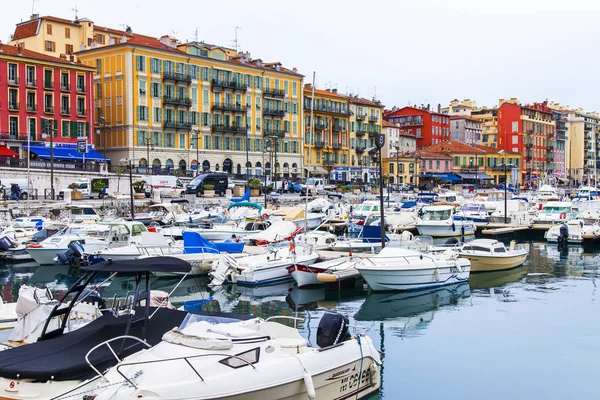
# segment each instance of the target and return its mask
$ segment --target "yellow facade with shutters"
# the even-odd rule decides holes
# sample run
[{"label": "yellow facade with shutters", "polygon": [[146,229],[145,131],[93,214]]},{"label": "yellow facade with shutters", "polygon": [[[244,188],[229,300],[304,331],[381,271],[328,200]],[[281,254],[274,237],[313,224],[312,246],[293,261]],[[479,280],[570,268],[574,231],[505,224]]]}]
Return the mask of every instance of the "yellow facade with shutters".
[{"label": "yellow facade with shutters", "polygon": [[[97,109],[97,142],[99,147],[105,146],[110,158],[114,160],[129,157],[134,158],[141,167],[149,165],[162,169],[195,170],[197,165],[204,171],[222,171],[245,176],[247,166],[249,175],[276,175],[280,177],[300,176],[302,172],[302,76],[294,71],[285,69],[278,63],[263,63],[259,60],[252,60],[248,54],[195,42],[182,45],[167,37],[156,39],[144,37],[131,39],[123,43],[84,51],[76,54],[83,62],[96,68],[95,83],[95,105]],[[269,144],[272,152],[264,153],[265,144]]]}]

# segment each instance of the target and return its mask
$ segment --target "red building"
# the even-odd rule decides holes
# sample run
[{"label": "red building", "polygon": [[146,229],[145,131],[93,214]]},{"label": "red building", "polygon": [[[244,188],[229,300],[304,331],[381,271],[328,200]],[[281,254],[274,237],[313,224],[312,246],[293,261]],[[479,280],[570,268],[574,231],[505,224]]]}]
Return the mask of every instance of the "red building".
[{"label": "red building", "polygon": [[536,179],[545,174],[552,174],[554,167],[554,154],[556,150],[555,131],[555,124],[552,112],[545,103],[522,106],[517,103],[505,102],[498,108],[498,148],[515,153],[523,153],[522,174],[524,180]]},{"label": "red building", "polygon": [[405,107],[385,113],[384,118],[389,122],[399,127],[402,132],[415,135],[417,139],[417,147],[421,148],[442,142],[450,140],[450,116],[436,112],[432,112],[428,108],[424,109],[415,107]]},{"label": "red building", "polygon": [[[76,160],[77,156],[70,149],[75,149],[77,138],[87,136],[88,148],[92,143],[94,125],[93,82],[94,69],[74,61],[61,58],[57,58],[18,47],[0,44],[0,146],[5,146],[24,157],[23,148],[27,148],[28,138],[32,143],[32,152],[42,158],[43,149],[37,154],[33,147],[44,148],[44,142],[49,142],[50,138],[47,134],[51,128],[54,134],[53,141],[57,144],[55,158]],[[61,153],[60,148],[66,151]]]}]

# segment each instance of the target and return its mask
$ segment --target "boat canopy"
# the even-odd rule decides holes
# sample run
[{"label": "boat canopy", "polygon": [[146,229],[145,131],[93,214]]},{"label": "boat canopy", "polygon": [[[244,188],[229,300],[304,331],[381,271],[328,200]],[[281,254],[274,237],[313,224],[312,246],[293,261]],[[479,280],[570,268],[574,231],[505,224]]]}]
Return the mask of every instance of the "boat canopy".
[{"label": "boat canopy", "polygon": [[127,272],[131,273],[150,272],[170,272],[187,273],[191,271],[191,266],[188,262],[175,257],[161,256],[140,259],[126,260],[120,260],[114,261],[110,260],[103,262],[87,266],[80,268],[84,271],[109,272]]}]

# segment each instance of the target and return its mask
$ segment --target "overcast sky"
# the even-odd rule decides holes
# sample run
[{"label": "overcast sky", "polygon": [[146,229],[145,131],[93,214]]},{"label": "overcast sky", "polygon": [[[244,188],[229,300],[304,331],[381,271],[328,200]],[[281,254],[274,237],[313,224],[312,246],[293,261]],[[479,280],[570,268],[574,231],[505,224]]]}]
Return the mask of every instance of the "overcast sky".
[{"label": "overcast sky", "polygon": [[[408,1],[404,0],[319,0],[290,1],[280,0],[221,0],[217,1],[195,0],[101,0],[40,0],[35,2],[35,13],[74,19],[72,8],[77,7],[79,17],[88,17],[98,24],[118,28],[129,24],[135,32],[155,36],[170,34],[183,41],[193,39],[197,28],[199,41],[233,47],[234,26],[239,26],[238,37],[241,48],[266,61],[280,61],[287,67],[295,67],[306,76],[305,81],[310,82],[316,70],[318,88],[333,87],[369,98],[375,95],[388,107],[415,104],[447,105],[451,99],[471,98],[481,105],[494,106],[499,98],[517,97],[523,102],[551,100],[590,111],[600,110],[599,99],[598,49],[600,2],[579,0],[459,0],[453,1],[431,0]],[[29,20],[32,2],[24,0],[4,7],[0,17],[0,38],[6,43],[17,22]]]}]

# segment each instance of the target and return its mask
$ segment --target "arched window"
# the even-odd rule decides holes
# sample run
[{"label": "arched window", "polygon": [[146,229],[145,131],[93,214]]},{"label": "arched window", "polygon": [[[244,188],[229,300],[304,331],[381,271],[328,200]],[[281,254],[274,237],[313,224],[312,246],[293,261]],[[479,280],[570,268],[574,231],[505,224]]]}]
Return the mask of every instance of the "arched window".
[{"label": "arched window", "polygon": [[182,171],[186,171],[187,164],[185,160],[180,160],[179,165],[179,169]]},{"label": "arched window", "polygon": [[241,164],[237,164],[236,170],[236,174],[239,175],[243,174],[242,173],[242,169]]}]

